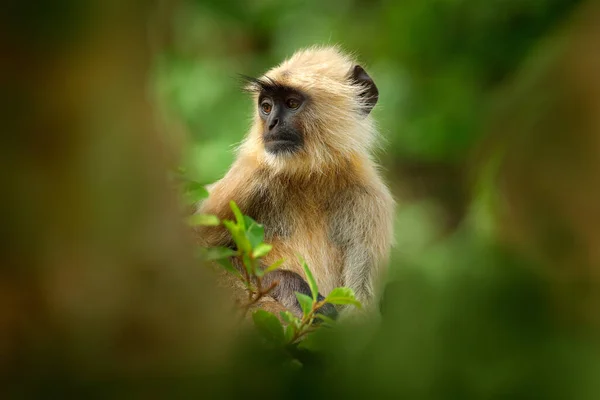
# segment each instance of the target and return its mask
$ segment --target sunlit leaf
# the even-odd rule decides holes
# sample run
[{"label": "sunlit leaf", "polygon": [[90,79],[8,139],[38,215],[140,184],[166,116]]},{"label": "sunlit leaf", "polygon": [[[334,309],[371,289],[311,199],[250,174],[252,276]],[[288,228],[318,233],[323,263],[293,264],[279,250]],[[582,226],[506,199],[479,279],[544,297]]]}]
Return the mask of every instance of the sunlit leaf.
[{"label": "sunlit leaf", "polygon": [[246,233],[249,241],[252,248],[256,248],[258,246],[263,242],[264,238],[264,229],[263,225],[259,224],[248,216],[244,216],[244,220],[246,228]]},{"label": "sunlit leaf", "polygon": [[254,266],[252,262],[252,261],[248,255],[249,254],[244,253],[242,256],[242,261],[246,269],[246,270],[250,276],[255,276]]},{"label": "sunlit leaf", "polygon": [[264,270],[265,274],[276,270],[286,261],[284,260],[286,259],[282,258],[278,260],[277,260],[266,269]]},{"label": "sunlit leaf", "polygon": [[223,220],[222,222],[223,224],[229,232],[233,235],[239,229],[236,223],[232,221],[228,220]]},{"label": "sunlit leaf", "polygon": [[254,312],[252,316],[254,323],[258,330],[265,339],[276,344],[283,344],[285,339],[284,333],[284,329],[279,319],[273,314],[263,310],[259,310]]},{"label": "sunlit leaf", "polygon": [[291,343],[297,330],[295,325],[292,323],[288,323],[290,324],[285,327],[285,335],[284,333],[286,343]]},{"label": "sunlit leaf", "polygon": [[222,259],[230,257],[237,255],[237,252],[227,247],[209,247],[211,248],[206,248],[202,250],[202,255],[205,260],[215,260]]},{"label": "sunlit leaf", "polygon": [[186,200],[189,204],[193,204],[199,201],[208,197],[209,193],[205,187],[201,184],[197,182],[193,181],[189,181],[184,185],[184,189],[183,193]]},{"label": "sunlit leaf", "polygon": [[318,296],[318,287],[315,279],[306,262],[302,257],[303,256],[298,255],[299,258],[306,276],[309,286],[311,290],[313,301],[316,301]]},{"label": "sunlit leaf", "polygon": [[296,296],[300,304],[304,316],[306,316],[311,312],[313,305],[313,299],[310,297],[301,293],[297,292],[296,291]]},{"label": "sunlit leaf", "polygon": [[260,243],[259,245],[254,248],[253,255],[254,258],[259,258],[264,256],[268,254],[272,248],[273,246],[269,244],[264,243]]},{"label": "sunlit leaf", "polygon": [[231,202],[230,200],[230,207],[232,210],[236,219],[237,225],[242,229],[240,230],[245,231],[246,227],[245,226],[244,219],[243,215],[240,210],[236,203],[232,200]]},{"label": "sunlit leaf", "polygon": [[247,215],[244,215],[243,217],[245,226],[247,230],[251,225],[255,224],[258,224],[253,218]]},{"label": "sunlit leaf", "polygon": [[356,299],[353,290],[349,288],[343,287],[339,287],[334,289],[333,289],[325,299],[325,303],[326,302],[339,305],[346,304],[352,304],[358,308],[362,307],[361,303]]},{"label": "sunlit leaf", "polygon": [[222,223],[227,228],[231,235],[238,249],[239,249],[245,252],[250,252],[251,249],[250,244],[245,234],[238,224],[237,224],[232,221],[227,220],[223,220]]},{"label": "sunlit leaf", "polygon": [[292,313],[288,311],[283,311],[279,313],[285,323],[289,323],[287,324],[293,323],[299,319]]},{"label": "sunlit leaf", "polygon": [[186,220],[187,224],[191,226],[217,226],[221,223],[217,216],[208,214],[196,214],[189,216]]}]

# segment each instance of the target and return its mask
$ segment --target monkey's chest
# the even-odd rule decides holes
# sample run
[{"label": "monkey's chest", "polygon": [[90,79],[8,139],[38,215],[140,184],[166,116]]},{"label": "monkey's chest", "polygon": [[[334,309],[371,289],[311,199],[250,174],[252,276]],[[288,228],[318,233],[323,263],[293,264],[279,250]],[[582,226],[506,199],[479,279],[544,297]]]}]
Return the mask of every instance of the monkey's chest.
[{"label": "monkey's chest", "polygon": [[267,207],[256,214],[256,220],[264,225],[265,231],[265,241],[273,245],[273,249],[264,261],[269,264],[281,258],[285,259],[284,268],[304,275],[299,255],[305,260],[316,279],[322,293],[327,293],[334,288],[342,284],[342,273],[343,257],[342,250],[331,239],[331,222],[328,217],[326,206],[315,202],[306,202],[302,204],[294,204],[293,200],[285,204],[273,207]]}]

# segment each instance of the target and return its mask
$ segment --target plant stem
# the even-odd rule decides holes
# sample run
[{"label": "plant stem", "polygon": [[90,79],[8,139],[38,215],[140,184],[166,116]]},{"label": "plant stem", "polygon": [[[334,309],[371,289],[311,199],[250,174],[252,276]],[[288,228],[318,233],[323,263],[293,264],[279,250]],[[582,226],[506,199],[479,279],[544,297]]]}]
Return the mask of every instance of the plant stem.
[{"label": "plant stem", "polygon": [[291,344],[295,342],[301,338],[309,333],[313,332],[315,330],[312,326],[312,322],[314,319],[314,315],[318,309],[319,309],[326,303],[323,301],[314,303],[312,308],[310,312],[305,316],[301,320],[300,325],[291,339],[289,343]]}]

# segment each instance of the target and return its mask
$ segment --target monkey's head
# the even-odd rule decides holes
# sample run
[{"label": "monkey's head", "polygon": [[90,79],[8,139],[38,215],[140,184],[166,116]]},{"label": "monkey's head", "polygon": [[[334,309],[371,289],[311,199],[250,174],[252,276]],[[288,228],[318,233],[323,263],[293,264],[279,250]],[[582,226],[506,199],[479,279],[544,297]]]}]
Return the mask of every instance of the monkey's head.
[{"label": "monkey's head", "polygon": [[247,88],[253,95],[256,106],[255,122],[241,149],[243,153],[251,155],[267,166],[281,170],[298,169],[320,170],[327,166],[337,166],[358,156],[368,155],[376,136],[375,124],[369,114],[378,100],[378,90],[373,80],[355,60],[335,47],[318,47],[300,51],[259,78],[245,78],[248,82]]}]

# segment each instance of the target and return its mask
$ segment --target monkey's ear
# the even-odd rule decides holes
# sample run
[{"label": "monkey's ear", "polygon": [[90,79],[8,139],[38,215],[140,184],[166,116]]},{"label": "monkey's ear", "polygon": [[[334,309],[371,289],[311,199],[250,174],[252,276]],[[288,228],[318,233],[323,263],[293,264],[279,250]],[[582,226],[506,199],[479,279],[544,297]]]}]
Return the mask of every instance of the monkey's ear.
[{"label": "monkey's ear", "polygon": [[360,95],[364,100],[365,107],[363,109],[363,114],[368,115],[374,107],[378,101],[378,89],[375,84],[373,80],[367,73],[360,65],[356,65],[352,68],[351,75],[351,80],[355,83],[361,86],[363,90],[361,91]]}]

